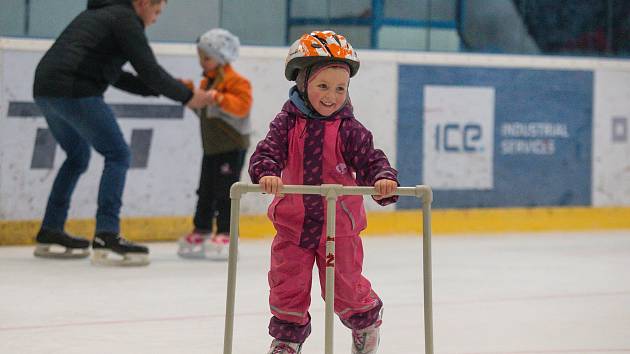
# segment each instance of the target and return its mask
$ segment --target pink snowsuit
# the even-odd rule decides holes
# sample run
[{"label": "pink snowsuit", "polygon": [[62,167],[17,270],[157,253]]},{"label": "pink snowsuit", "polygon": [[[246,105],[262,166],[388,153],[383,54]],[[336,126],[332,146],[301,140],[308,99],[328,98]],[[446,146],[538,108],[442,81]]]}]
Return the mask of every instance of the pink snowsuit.
[{"label": "pink snowsuit", "polygon": [[[260,142],[251,158],[249,171],[253,182],[257,183],[262,176],[281,176],[283,183],[289,185],[306,185],[339,184],[348,186],[363,185],[372,186],[376,180],[385,178],[397,181],[397,171],[391,167],[383,151],[373,148],[372,134],[355,119],[349,103],[337,113],[325,119],[309,118],[289,100],[270,125],[270,130],[265,138]],[[325,293],[325,253],[326,225],[325,198],[318,195],[287,194],[282,197],[275,197],[268,210],[268,215],[277,232],[272,244],[271,257],[271,268],[268,275],[270,290],[270,308],[274,316],[269,325],[270,334],[277,339],[302,343],[310,333],[310,323],[309,306],[313,263],[317,263],[319,274],[322,298]],[[362,276],[363,250],[359,234],[367,225],[362,196],[342,196],[337,199],[336,209],[335,278],[335,311],[347,327],[354,329],[365,328],[375,322],[382,305],[381,300],[372,289],[369,281]],[[382,206],[395,201],[396,196],[379,201]]]}]

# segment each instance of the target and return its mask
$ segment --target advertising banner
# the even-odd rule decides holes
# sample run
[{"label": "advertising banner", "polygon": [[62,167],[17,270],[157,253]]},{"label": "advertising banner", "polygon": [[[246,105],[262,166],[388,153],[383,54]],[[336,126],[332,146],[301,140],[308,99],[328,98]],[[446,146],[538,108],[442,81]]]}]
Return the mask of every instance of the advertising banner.
[{"label": "advertising banner", "polygon": [[[592,145],[593,75],[592,71],[564,70],[547,70],[399,65],[397,162],[402,185],[428,184],[435,190],[434,206],[438,208],[590,205]],[[398,208],[417,208],[419,201],[403,199],[399,203]]]}]

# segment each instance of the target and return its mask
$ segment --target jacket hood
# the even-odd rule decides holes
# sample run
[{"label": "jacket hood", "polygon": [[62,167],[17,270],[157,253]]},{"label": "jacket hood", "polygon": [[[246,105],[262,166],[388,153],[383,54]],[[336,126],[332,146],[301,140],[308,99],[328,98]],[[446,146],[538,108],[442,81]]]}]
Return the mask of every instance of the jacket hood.
[{"label": "jacket hood", "polygon": [[87,8],[90,9],[96,9],[108,6],[117,5],[126,5],[131,6],[132,0],[88,0]]}]

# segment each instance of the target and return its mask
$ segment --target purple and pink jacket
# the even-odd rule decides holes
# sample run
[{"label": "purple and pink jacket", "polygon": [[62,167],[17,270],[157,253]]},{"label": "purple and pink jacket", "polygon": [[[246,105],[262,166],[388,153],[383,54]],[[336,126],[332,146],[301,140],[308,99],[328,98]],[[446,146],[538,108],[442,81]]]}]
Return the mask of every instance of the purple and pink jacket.
[{"label": "purple and pink jacket", "polygon": [[[378,179],[388,179],[397,181],[397,171],[392,167],[382,151],[373,147],[372,133],[354,118],[351,103],[346,104],[338,113],[324,119],[308,118],[290,99],[284,105],[281,111],[270,124],[269,132],[263,140],[259,142],[250,160],[249,172],[252,180],[256,184],[264,176],[280,176],[285,185],[306,185],[339,184],[347,186],[373,186]],[[312,195],[287,195],[281,198],[275,197],[269,208],[268,215],[278,232],[295,237],[303,248],[316,248],[322,235],[325,235],[325,201],[322,196]],[[338,198],[336,214],[336,237],[358,235],[366,226],[366,217],[362,196],[343,196]],[[388,205],[398,199],[394,196],[376,202],[382,205]]]}]

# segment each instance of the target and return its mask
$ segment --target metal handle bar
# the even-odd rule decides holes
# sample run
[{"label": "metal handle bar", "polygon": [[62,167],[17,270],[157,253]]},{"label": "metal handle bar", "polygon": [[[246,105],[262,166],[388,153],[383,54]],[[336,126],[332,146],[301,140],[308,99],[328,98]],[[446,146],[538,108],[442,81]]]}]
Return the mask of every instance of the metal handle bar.
[{"label": "metal handle bar", "polygon": [[[327,200],[327,229],[326,252],[327,263],[326,270],[326,283],[325,354],[333,354],[334,302],[335,233],[336,211],[335,205],[337,197],[343,195],[379,195],[374,187],[345,186],[334,184],[324,184],[319,186],[301,185],[284,185],[278,193],[285,194],[300,194],[323,195]],[[432,191],[430,187],[425,185],[419,185],[415,187],[397,187],[393,195],[418,197],[422,199],[423,219],[422,225],[423,231],[423,278],[425,341],[425,354],[433,354],[432,297],[431,242],[431,213]],[[232,354],[236,275],[238,248],[240,201],[242,195],[251,192],[264,193],[261,185],[235,182],[230,189],[231,208],[229,258],[224,341],[224,354]]]},{"label": "metal handle bar", "polygon": [[[327,196],[332,190],[337,195],[378,195],[375,187],[345,186],[334,184],[324,184],[319,186],[303,185],[286,185],[282,186],[280,193],[285,194],[306,194]],[[419,185],[415,187],[397,187],[393,195],[404,196],[411,196],[423,199],[424,202],[432,203],[432,192],[430,187],[425,185]],[[243,194],[250,192],[264,192],[259,184],[250,184],[238,182],[233,184],[230,190],[230,199],[238,198]]]}]

